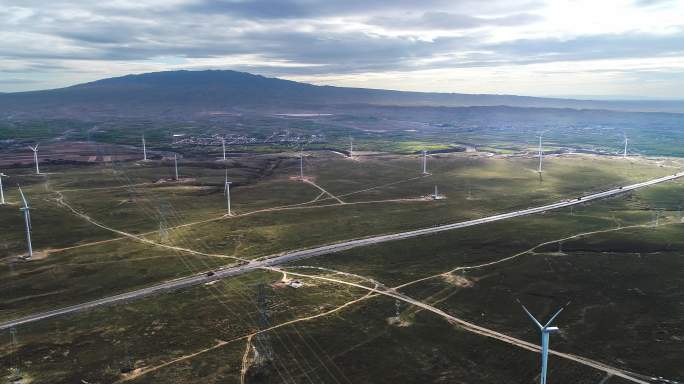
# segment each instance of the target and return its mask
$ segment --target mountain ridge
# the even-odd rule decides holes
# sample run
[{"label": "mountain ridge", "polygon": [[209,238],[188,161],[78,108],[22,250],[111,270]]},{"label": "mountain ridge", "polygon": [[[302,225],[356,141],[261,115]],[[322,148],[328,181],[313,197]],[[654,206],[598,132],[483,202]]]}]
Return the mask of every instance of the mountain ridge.
[{"label": "mountain ridge", "polygon": [[289,110],[312,110],[349,107],[353,105],[451,107],[486,106],[506,106],[528,108],[602,109],[635,112],[659,112],[684,113],[684,101],[674,100],[585,100],[497,94],[476,94],[419,92],[317,85],[229,70],[215,70],[195,71],[181,70],[132,74],[93,81],[56,89],[7,93],[0,93],[0,115],[29,117],[50,115],[56,117],[128,116],[135,117],[146,116],[150,117],[201,116],[208,111],[256,111],[269,112]]}]

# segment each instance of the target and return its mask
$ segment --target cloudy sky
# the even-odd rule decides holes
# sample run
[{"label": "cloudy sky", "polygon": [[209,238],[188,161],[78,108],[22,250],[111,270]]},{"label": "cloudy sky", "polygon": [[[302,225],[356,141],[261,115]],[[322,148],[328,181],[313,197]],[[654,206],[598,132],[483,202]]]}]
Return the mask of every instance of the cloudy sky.
[{"label": "cloudy sky", "polygon": [[0,0],[0,92],[53,88],[124,74],[177,69],[231,69],[321,84],[424,91],[518,94],[548,96],[587,96],[617,98],[684,98],[684,0],[663,0],[323,0]]}]

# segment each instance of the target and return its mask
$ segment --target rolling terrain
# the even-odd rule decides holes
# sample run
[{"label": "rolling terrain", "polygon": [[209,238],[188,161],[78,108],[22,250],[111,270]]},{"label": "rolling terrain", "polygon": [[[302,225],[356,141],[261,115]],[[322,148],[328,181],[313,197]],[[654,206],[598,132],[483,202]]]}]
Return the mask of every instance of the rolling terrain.
[{"label": "rolling terrain", "polygon": [[280,113],[299,111],[321,113],[339,110],[351,110],[358,106],[431,107],[505,106],[525,108],[547,108],[598,109],[643,112],[684,112],[684,101],[609,101],[560,99],[505,95],[490,95],[427,93],[325,86],[320,86],[232,71],[173,71],[139,74],[107,79],[50,90],[0,94],[0,116],[13,119],[49,118],[72,118],[81,119],[127,117],[160,118],[170,120],[187,120],[248,111]]}]

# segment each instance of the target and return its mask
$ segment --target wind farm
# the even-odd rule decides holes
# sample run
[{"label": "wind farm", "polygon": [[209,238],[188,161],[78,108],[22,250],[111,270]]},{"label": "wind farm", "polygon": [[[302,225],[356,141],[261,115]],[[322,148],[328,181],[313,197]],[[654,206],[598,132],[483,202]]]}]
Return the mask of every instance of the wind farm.
[{"label": "wind farm", "polygon": [[[146,307],[153,321],[186,323],[190,308],[206,307],[199,324],[238,299],[229,292],[249,291],[253,282],[266,281],[268,294],[288,311],[269,311],[271,326],[290,324],[315,339],[333,338],[349,346],[363,341],[364,335],[345,331],[348,340],[338,339],[341,325],[330,324],[322,329],[308,328],[340,310],[358,324],[381,326],[385,306],[399,319],[386,329],[394,338],[432,337],[435,333],[452,335],[442,342],[416,344],[446,352],[451,341],[463,344],[463,348],[493,348],[526,369],[516,374],[551,382],[569,382],[573,376],[598,382],[608,377],[635,382],[660,382],[649,377],[676,377],[677,368],[661,362],[656,373],[651,362],[627,367],[612,360],[620,350],[595,351],[590,346],[596,335],[573,332],[583,309],[596,304],[582,301],[581,291],[568,295],[565,281],[551,289],[553,298],[538,300],[533,286],[491,277],[534,261],[551,264],[541,281],[551,281],[566,263],[555,255],[556,242],[562,242],[563,257],[578,257],[584,268],[594,268],[595,260],[580,255],[589,243],[599,253],[611,243],[610,236],[647,231],[676,231],[676,212],[663,210],[658,228],[651,225],[652,216],[636,207],[655,203],[660,195],[680,189],[678,162],[638,158],[628,164],[606,156],[547,156],[544,183],[539,185],[527,172],[539,169],[537,156],[515,158],[468,152],[432,155],[430,173],[426,173],[426,152],[421,151],[419,170],[412,154],[355,155],[357,162],[345,162],[333,152],[307,153],[305,176],[303,150],[271,155],[256,155],[230,160],[223,169],[215,169],[211,155],[186,161],[187,183],[160,183],[165,172],[178,181],[178,154],[173,154],[174,167],[169,171],[164,159],[96,166],[49,165],[47,180],[35,182],[28,170],[13,170],[12,178],[26,184],[41,213],[32,223],[24,184],[17,192],[22,203],[24,241],[5,257],[14,266],[4,274],[17,287],[41,278],[41,273],[20,283],[18,279],[33,270],[51,270],[67,263],[91,272],[68,278],[72,287],[56,301],[47,298],[64,281],[55,274],[36,292],[30,306],[17,306],[3,317],[3,330],[15,329],[21,340],[11,355],[27,361],[44,327],[86,322],[99,328],[106,317],[121,325],[117,339],[132,340],[134,323],[121,309]],[[168,380],[176,368],[192,361],[203,364],[217,352],[233,350],[241,341],[214,344],[211,339],[218,329],[206,323],[200,337],[183,345],[183,355],[173,357],[137,346],[102,355],[61,378],[101,371],[106,381]],[[563,322],[568,330],[551,346],[547,337],[556,331],[551,322],[541,327],[542,344],[534,337],[527,337],[522,324],[514,329],[495,325],[501,316],[516,325],[515,309],[503,297],[495,299],[487,291],[513,290],[537,307],[573,298]],[[247,332],[249,351],[235,377],[250,380],[251,375],[277,375],[257,356],[270,347],[269,359],[296,374],[291,356],[297,344],[274,342],[267,348]],[[51,215],[69,218],[83,227],[77,236],[67,234],[56,242],[43,231]],[[133,369],[104,373],[99,364],[125,361],[124,352],[135,355]],[[40,381],[57,373],[44,365],[41,371],[23,365],[22,375]],[[543,238],[524,238],[524,243],[508,243],[526,228],[544,228]],[[174,327],[165,326],[164,332],[143,336],[147,340],[176,340]],[[149,271],[135,284],[119,277],[143,265]],[[356,380],[380,380],[344,363],[345,373]],[[539,189],[538,197],[510,197],[507,191]],[[165,221],[145,219],[163,200]],[[281,272],[297,281],[296,288],[278,288]],[[237,323],[249,321],[236,306],[229,317]],[[465,255],[483,245],[489,250],[472,261]],[[500,188],[488,188],[483,173],[500,180]],[[370,343],[373,348],[387,348],[388,335]],[[46,257],[22,257],[32,245]],[[514,372],[491,370],[486,381]],[[433,191],[434,207],[424,201],[425,189]],[[307,292],[303,303],[292,302],[295,292]],[[276,163],[280,164],[269,177],[257,176]],[[293,337],[286,325],[272,334]],[[301,359],[313,358],[312,351],[296,350]],[[402,376],[419,375],[403,363]],[[333,350],[320,344],[316,353],[333,354]],[[435,262],[449,253],[459,261]],[[378,261],[403,260],[397,268]],[[188,305],[170,304],[169,299],[180,297]],[[294,173],[308,182],[296,183],[289,177]],[[591,166],[596,178],[587,179],[586,166]],[[69,337],[83,337],[85,329],[71,332]],[[69,350],[81,357],[92,349]],[[491,233],[499,233],[498,239],[481,242]],[[394,299],[405,304],[396,315]],[[236,329],[222,338],[240,338]],[[19,221],[8,227],[18,236]],[[87,289],[95,280],[100,282],[97,290]],[[320,312],[308,306],[328,305]],[[208,305],[213,297],[224,305]],[[235,349],[236,362],[245,357]],[[662,279],[666,287],[675,275]],[[592,283],[581,289],[599,289]],[[399,360],[415,359],[410,353]],[[394,363],[380,360],[389,369]]]},{"label": "wind farm", "polygon": [[[200,380],[210,383],[421,383],[428,382],[644,384],[674,384],[682,381],[678,311],[683,251],[682,203],[684,162],[665,141],[651,140],[652,130],[628,125],[640,120],[631,113],[609,126],[602,116],[593,122],[583,115],[565,126],[545,120],[554,112],[558,122],[569,121],[568,111],[524,110],[544,117],[536,124],[531,117],[510,130],[467,121],[455,126],[453,109],[369,108],[329,113],[210,113],[207,121],[129,120],[79,123],[52,121],[50,130],[34,123],[0,122],[0,134],[26,137],[0,138],[9,145],[0,149],[0,259],[0,365],[15,383],[185,383]],[[661,130],[675,119],[670,114],[643,116]],[[507,113],[487,110],[476,121]]]}]

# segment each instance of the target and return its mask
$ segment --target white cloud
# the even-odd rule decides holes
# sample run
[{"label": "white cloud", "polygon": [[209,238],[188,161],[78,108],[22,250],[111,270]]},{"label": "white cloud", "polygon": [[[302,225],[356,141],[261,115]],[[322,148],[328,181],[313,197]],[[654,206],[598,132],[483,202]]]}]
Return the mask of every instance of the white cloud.
[{"label": "white cloud", "polygon": [[628,0],[497,0],[484,2],[475,0],[427,0],[420,2],[405,0],[350,0],[342,3],[325,0],[255,0],[238,2],[225,0],[116,0],[98,3],[84,0],[26,0],[0,8],[0,92],[53,87],[129,73],[177,69],[236,69],[320,83],[395,89],[477,93],[637,95],[684,98],[682,67],[684,55],[684,3],[680,1]]}]

